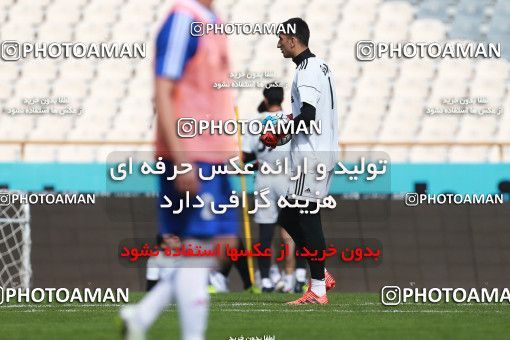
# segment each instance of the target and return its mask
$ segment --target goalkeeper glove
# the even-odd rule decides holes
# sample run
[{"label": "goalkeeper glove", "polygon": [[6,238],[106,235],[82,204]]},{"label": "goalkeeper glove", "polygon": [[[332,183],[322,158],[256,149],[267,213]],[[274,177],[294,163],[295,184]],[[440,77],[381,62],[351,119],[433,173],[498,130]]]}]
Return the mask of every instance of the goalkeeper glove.
[{"label": "goalkeeper glove", "polygon": [[279,139],[276,135],[271,132],[266,132],[260,136],[260,140],[265,146],[269,147],[274,148],[277,146]]}]

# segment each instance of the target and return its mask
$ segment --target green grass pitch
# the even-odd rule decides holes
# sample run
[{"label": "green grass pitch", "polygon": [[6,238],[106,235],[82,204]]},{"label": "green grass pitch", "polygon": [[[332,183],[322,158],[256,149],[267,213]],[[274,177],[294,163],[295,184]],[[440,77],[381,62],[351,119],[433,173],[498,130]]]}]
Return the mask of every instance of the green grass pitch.
[{"label": "green grass pitch", "polygon": [[[212,295],[207,339],[256,338],[264,339],[264,336],[274,336],[275,340],[292,339],[443,339],[510,339],[510,304],[410,304],[394,307],[381,306],[378,294],[328,293],[330,304],[325,306],[310,305],[300,306],[288,306],[283,303],[299,296],[294,294],[264,294],[233,293]],[[59,304],[0,305],[0,339],[120,339],[118,323],[115,322],[119,306],[114,304],[99,305]],[[156,323],[149,333],[149,339],[179,339],[179,332],[176,308],[172,305]],[[133,293],[129,301],[134,302],[142,297],[142,293]]]}]

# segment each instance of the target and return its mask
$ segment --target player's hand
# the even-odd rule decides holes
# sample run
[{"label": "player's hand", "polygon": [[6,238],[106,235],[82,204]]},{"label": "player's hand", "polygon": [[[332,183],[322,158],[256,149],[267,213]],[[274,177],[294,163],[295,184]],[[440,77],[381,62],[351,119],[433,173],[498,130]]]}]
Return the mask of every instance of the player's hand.
[{"label": "player's hand", "polygon": [[177,248],[181,246],[181,241],[179,237],[175,235],[171,234],[165,234],[163,235],[162,235],[165,246],[170,248],[173,249]]},{"label": "player's hand", "polygon": [[279,139],[278,138],[276,135],[270,132],[266,132],[260,136],[260,140],[264,145],[268,147],[275,148],[277,145]]},{"label": "player's hand", "polygon": [[175,186],[178,192],[183,193],[187,191],[192,195],[198,194],[200,188],[200,184],[199,179],[197,173],[193,170],[188,172],[184,174],[178,175],[175,179]]}]

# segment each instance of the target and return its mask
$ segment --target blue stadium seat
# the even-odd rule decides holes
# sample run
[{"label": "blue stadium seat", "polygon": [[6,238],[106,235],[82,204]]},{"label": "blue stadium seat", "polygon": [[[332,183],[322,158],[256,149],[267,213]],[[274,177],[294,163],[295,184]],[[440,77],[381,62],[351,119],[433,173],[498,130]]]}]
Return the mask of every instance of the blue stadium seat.
[{"label": "blue stadium seat", "polygon": [[503,34],[510,35],[510,22],[508,16],[508,14],[503,14],[499,13],[494,16],[489,29],[489,35],[492,34],[497,34],[495,35]]},{"label": "blue stadium seat", "polygon": [[510,60],[510,35],[507,33],[505,33],[489,32],[489,33],[486,40],[489,42],[496,43],[500,43],[501,45],[502,57],[503,57]]},{"label": "blue stadium seat", "polygon": [[430,17],[438,19],[444,21],[448,20],[448,15],[449,17],[448,10],[450,5],[450,1],[434,0],[425,0],[419,5],[418,12],[418,17],[421,18],[430,18]]},{"label": "blue stadium seat", "polygon": [[450,28],[449,35],[450,38],[459,39],[463,39],[480,40],[481,36],[480,31],[480,26],[484,18],[480,15],[476,16],[467,15],[469,16],[461,15],[457,15],[454,20]]},{"label": "blue stadium seat", "polygon": [[457,14],[468,16],[483,16],[485,10],[490,4],[492,0],[461,0],[457,7]]},{"label": "blue stadium seat", "polygon": [[494,13],[498,13],[506,15],[510,15],[510,2],[507,0],[500,0],[495,4],[494,9]]}]

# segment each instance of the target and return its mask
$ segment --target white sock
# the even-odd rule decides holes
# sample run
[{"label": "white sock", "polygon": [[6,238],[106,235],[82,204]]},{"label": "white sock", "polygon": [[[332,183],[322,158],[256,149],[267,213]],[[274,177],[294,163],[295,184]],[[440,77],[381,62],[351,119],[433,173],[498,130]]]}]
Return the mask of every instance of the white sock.
[{"label": "white sock", "polygon": [[208,268],[180,268],[176,275],[176,292],[181,328],[181,340],[204,340],[207,324],[209,301],[209,296],[207,288],[208,284]]},{"label": "white sock", "polygon": [[271,280],[273,284],[275,284],[281,279],[281,275],[278,266],[273,264],[270,268],[270,273],[269,275]]},{"label": "white sock", "polygon": [[272,288],[273,286],[272,280],[268,278],[263,278],[262,281],[262,287],[265,288]]},{"label": "white sock", "polygon": [[284,278],[285,288],[286,290],[291,289],[291,288],[293,285],[293,275],[291,274],[285,274]]},{"label": "white sock", "polygon": [[161,279],[144,297],[135,307],[136,309],[136,322],[146,331],[154,322],[165,308],[171,303],[172,303],[175,286],[173,283],[174,279],[174,275],[168,275]]},{"label": "white sock", "polygon": [[317,280],[312,278],[311,281],[311,291],[320,297],[326,294],[326,287],[325,280]]},{"label": "white sock", "polygon": [[214,287],[218,293],[225,293],[229,292],[228,284],[228,280],[222,273],[215,271],[210,271],[209,274],[209,280],[210,282]]},{"label": "white sock", "polygon": [[302,268],[297,268],[295,271],[296,279],[297,281],[302,282],[306,281],[306,269]]}]

